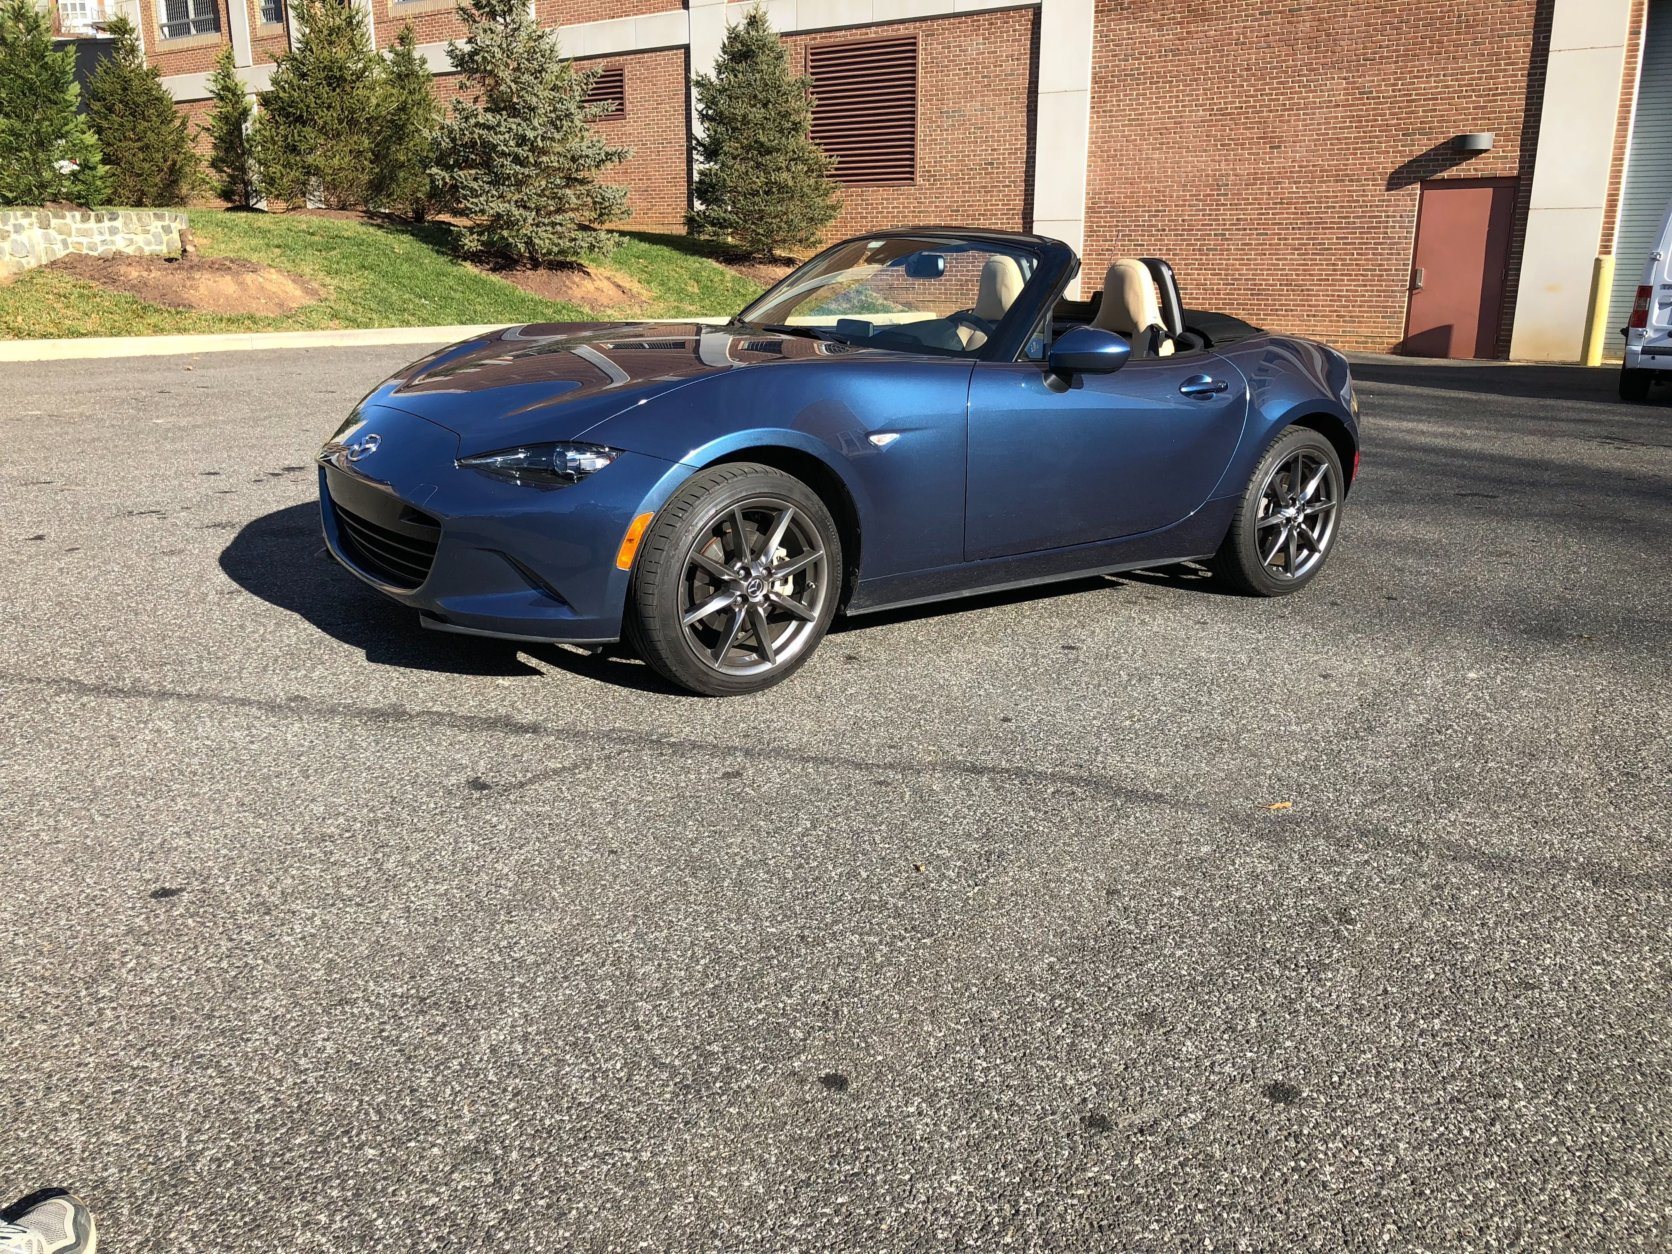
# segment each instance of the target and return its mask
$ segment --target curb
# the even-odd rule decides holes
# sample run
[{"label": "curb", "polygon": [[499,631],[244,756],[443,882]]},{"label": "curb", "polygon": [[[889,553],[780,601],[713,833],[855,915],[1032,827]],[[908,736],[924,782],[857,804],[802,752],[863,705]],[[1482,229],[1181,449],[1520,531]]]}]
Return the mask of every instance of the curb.
[{"label": "curb", "polygon": [[16,362],[173,355],[293,348],[374,346],[452,342],[503,329],[506,324],[427,327],[387,328],[359,331],[321,331],[103,337],[0,341],[0,361]]},{"label": "curb", "polygon": [[[0,340],[0,362],[24,362],[176,355],[280,349],[335,348],[433,344],[441,345],[498,332],[513,324],[501,324],[381,328],[361,330],[335,330],[45,339]],[[723,323],[724,318],[688,318],[684,319],[635,319],[633,323]]]},{"label": "curb", "polygon": [[[503,323],[340,330],[42,339],[0,339],[0,362],[25,362],[202,354],[235,351],[446,344],[500,331],[516,324]],[[1345,354],[1351,363],[1438,366],[1451,368],[1571,365],[1576,363],[1516,362],[1497,360],[1461,361],[1416,358],[1398,355],[1354,352]],[[694,317],[679,319],[631,319],[632,324],[691,323],[719,326],[727,320],[721,317]],[[1610,360],[1595,369],[1616,369],[1619,362]]]}]

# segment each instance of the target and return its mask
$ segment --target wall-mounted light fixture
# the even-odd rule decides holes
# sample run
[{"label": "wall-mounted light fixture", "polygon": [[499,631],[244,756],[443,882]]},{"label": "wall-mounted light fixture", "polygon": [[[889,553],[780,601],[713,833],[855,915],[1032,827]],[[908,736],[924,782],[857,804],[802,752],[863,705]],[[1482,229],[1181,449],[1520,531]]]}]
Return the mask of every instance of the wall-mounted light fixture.
[{"label": "wall-mounted light fixture", "polygon": [[1491,132],[1476,132],[1456,135],[1451,142],[1451,148],[1457,153],[1472,154],[1492,151],[1495,135]]}]

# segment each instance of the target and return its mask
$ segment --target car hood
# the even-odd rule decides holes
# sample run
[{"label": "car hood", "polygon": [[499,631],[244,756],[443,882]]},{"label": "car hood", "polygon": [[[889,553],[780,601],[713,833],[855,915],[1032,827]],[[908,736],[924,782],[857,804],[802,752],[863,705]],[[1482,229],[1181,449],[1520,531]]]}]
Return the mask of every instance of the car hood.
[{"label": "car hood", "polygon": [[520,326],[460,342],[421,360],[384,383],[366,401],[420,416],[459,434],[464,453],[539,441],[578,439],[592,427],[625,410],[714,374],[796,359],[867,352],[796,335],[692,323],[642,324],[539,324]]}]

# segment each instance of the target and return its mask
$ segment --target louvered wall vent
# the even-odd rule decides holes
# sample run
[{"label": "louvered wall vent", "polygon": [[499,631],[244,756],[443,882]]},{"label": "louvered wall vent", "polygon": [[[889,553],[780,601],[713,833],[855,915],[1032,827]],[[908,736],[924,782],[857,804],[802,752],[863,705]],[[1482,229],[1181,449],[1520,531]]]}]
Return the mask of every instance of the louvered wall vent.
[{"label": "louvered wall vent", "polygon": [[890,38],[814,46],[808,49],[808,70],[815,100],[812,138],[836,162],[834,181],[846,184],[889,185],[909,184],[915,181],[918,63],[917,38]]},{"label": "louvered wall vent", "polygon": [[591,105],[607,105],[611,110],[598,120],[607,120],[624,116],[626,108],[625,81],[625,72],[622,66],[603,68],[598,74],[586,96],[586,104]]}]

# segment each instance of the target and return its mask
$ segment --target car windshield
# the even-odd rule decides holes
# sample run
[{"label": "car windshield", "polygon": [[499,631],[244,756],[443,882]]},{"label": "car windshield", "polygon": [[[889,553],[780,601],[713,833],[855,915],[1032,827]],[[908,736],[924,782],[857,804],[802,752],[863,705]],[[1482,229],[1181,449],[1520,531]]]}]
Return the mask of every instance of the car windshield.
[{"label": "car windshield", "polygon": [[750,325],[906,352],[961,356],[974,355],[986,344],[1035,271],[1038,258],[1026,250],[988,242],[889,236],[851,241],[799,268],[743,315]]}]

